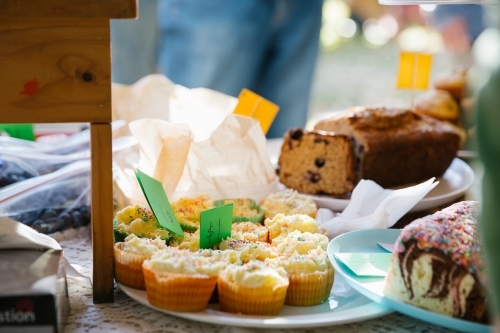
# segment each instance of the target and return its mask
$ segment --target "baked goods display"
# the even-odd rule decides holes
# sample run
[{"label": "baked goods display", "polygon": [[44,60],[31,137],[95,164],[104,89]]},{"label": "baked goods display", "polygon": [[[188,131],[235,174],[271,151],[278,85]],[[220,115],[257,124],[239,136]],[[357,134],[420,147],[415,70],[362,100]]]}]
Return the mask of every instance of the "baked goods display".
[{"label": "baked goods display", "polygon": [[317,211],[317,205],[310,197],[299,193],[294,189],[286,189],[270,194],[260,201],[259,205],[263,209],[265,219],[272,219],[276,214],[280,213],[285,215],[300,214],[305,214],[315,218]]},{"label": "baked goods display", "polygon": [[[315,130],[322,130],[348,136],[352,139],[353,145],[351,153],[355,156],[356,164],[356,183],[361,179],[369,179],[374,181],[384,188],[388,188],[420,182],[435,177],[442,176],[450,165],[459,148],[461,138],[459,130],[452,125],[405,109],[381,107],[353,107],[339,116],[319,121],[315,126]],[[282,150],[282,154],[286,154],[286,150]]]},{"label": "baked goods display", "polygon": [[286,186],[297,190],[302,193],[322,193],[336,195],[340,195],[350,191],[354,188],[356,177],[355,169],[356,163],[351,140],[348,136],[325,132],[305,131],[299,128],[293,128],[286,132],[284,138],[280,156],[278,161],[280,182]]},{"label": "baked goods display", "polygon": [[386,277],[383,291],[386,296],[436,312],[446,315],[478,322],[485,322],[487,302],[484,284],[484,268],[480,255],[481,251],[477,220],[480,210],[479,202],[472,201],[464,201],[452,205],[434,214],[416,220],[405,227],[402,231],[396,243],[389,270]]},{"label": "baked goods display", "polygon": [[[146,289],[147,297],[151,305],[167,310],[188,312],[204,310],[210,300],[218,300],[222,310],[228,312],[256,315],[277,315],[284,305],[307,306],[319,304],[328,299],[333,283],[333,269],[327,257],[326,250],[328,240],[314,218],[305,214],[284,215],[278,212],[273,218],[260,222],[232,222],[232,234],[209,249],[200,249],[200,227],[193,231],[185,230],[184,237],[170,235],[170,239],[160,238],[156,229],[162,229],[149,209],[136,206],[130,206],[118,212],[115,226],[137,224],[154,224],[155,232],[147,233],[137,226],[126,229],[129,234],[124,241],[115,243],[116,280],[130,287]],[[194,198],[184,198],[172,203],[174,214],[191,222],[187,227],[200,226],[201,207],[210,206],[211,200],[207,195]],[[274,193],[277,201],[277,208],[281,206],[282,193]],[[144,281],[142,285],[127,283],[132,279]],[[139,278],[137,267],[141,267],[143,276]],[[271,206],[271,195],[265,201]],[[284,205],[286,211],[290,214],[290,207]],[[123,260],[125,255],[135,260]],[[127,215],[138,211],[138,216]],[[140,235],[135,235],[131,230],[138,231]],[[248,202],[242,198],[239,202]],[[293,194],[297,191],[286,191]]]}]

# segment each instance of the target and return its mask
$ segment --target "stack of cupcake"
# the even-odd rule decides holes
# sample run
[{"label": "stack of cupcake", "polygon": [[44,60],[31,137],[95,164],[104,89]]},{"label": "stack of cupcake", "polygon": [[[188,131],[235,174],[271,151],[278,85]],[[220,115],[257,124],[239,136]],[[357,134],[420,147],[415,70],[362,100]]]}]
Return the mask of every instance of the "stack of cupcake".
[{"label": "stack of cupcake", "polygon": [[[124,241],[115,244],[116,281],[135,288],[145,288],[151,305],[171,311],[199,311],[204,309],[215,292],[222,311],[256,315],[277,315],[284,305],[307,306],[319,304],[328,299],[333,282],[334,273],[326,253],[328,241],[314,218],[317,209],[307,198],[289,190],[269,195],[258,205],[250,199],[229,199],[213,202],[207,195],[191,199],[185,198],[172,204],[174,212],[179,219],[184,230],[189,229],[183,238],[177,236],[148,238],[147,234],[130,235]],[[199,249],[199,217],[202,210],[230,202],[234,203],[232,235],[211,249]],[[135,210],[127,208],[117,214],[116,226],[123,230],[135,220],[133,215],[126,215]],[[127,274],[142,271],[143,285],[129,283]],[[157,229],[162,229],[153,217],[138,219],[152,225],[156,222]],[[125,256],[135,258],[129,261],[123,260]],[[130,261],[130,270],[124,269]],[[136,273],[135,280],[140,280]],[[264,213],[266,217],[262,223]]]}]

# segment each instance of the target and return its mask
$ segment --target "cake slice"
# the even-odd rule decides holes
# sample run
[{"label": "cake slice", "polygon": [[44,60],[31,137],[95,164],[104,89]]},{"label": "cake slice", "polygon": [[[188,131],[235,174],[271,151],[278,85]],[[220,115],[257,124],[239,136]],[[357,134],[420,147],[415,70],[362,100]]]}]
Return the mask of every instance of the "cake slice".
[{"label": "cake slice", "polygon": [[478,322],[486,322],[486,292],[484,286],[484,269],[480,254],[480,250],[477,220],[480,209],[479,203],[474,201],[465,201],[454,204],[447,208],[434,214],[415,220],[404,228],[396,242],[394,251],[385,281],[383,292],[388,297],[421,307],[437,313]]},{"label": "cake slice", "polygon": [[292,128],[285,134],[280,156],[278,161],[279,169],[279,178],[281,183],[302,193],[313,194],[343,195],[353,189],[356,179],[354,154],[351,141],[347,136],[319,131],[305,131],[299,128]]}]

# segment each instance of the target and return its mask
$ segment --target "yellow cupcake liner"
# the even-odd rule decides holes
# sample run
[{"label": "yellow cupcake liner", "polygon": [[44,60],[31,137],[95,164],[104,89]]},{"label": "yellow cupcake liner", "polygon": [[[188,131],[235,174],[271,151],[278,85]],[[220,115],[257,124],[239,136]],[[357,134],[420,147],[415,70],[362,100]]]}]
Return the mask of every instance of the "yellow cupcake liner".
[{"label": "yellow cupcake liner", "polygon": [[114,244],[114,269],[116,281],[128,287],[145,290],[145,285],[142,267],[142,262],[150,257],[147,256],[130,253],[123,251],[124,243],[120,242]]},{"label": "yellow cupcake liner", "polygon": [[324,271],[319,271],[311,273],[291,274],[289,276],[289,285],[285,301],[285,304],[296,306],[310,306],[320,304],[327,300],[330,294],[334,279],[334,271],[332,267],[328,267],[328,269]]},{"label": "yellow cupcake liner", "polygon": [[143,265],[143,269],[146,287],[146,291],[149,303],[154,306],[160,308],[173,311],[186,312],[195,312],[204,310],[208,304],[217,282],[217,276],[211,277],[207,275],[194,275],[165,272],[157,272]]},{"label": "yellow cupcake liner", "polygon": [[278,314],[284,305],[288,283],[275,286],[272,288],[250,288],[238,285],[228,281],[221,276],[218,277],[218,291],[219,301],[222,311],[233,313],[237,313],[255,315],[267,315],[272,316]]}]

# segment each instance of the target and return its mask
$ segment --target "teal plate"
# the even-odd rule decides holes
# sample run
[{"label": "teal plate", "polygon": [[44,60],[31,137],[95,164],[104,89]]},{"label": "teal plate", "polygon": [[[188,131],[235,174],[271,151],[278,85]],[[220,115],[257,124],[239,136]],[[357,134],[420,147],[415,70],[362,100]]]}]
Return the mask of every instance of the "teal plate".
[{"label": "teal plate", "polygon": [[451,317],[436,313],[405,303],[385,297],[383,293],[384,277],[359,277],[340,261],[335,258],[334,254],[339,253],[382,253],[387,252],[378,245],[377,242],[394,244],[399,235],[402,230],[396,229],[372,229],[354,231],[343,234],[337,237],[330,242],[327,250],[329,258],[333,265],[336,273],[342,276],[351,287],[366,297],[379,304],[387,306],[399,312],[411,317],[433,324],[447,328],[465,332],[490,333],[494,327]]}]

